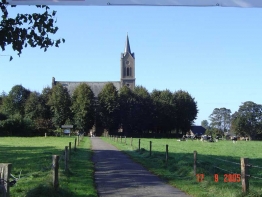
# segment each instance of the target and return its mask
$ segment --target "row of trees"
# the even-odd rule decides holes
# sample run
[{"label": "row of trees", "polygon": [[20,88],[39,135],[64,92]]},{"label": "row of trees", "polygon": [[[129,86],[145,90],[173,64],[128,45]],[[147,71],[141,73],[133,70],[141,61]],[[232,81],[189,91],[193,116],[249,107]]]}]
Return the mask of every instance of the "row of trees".
[{"label": "row of trees", "polygon": [[151,132],[156,133],[169,133],[173,130],[180,132],[186,133],[190,128],[196,118],[198,111],[196,102],[188,92],[180,90],[173,93],[168,90],[161,91],[157,90],[153,90],[150,94],[145,87],[139,86],[135,87],[133,91],[125,86],[121,88],[119,92],[116,89],[113,84],[109,83],[104,88],[98,96],[98,115],[102,125],[105,128],[109,131],[113,131],[120,127],[127,133],[147,133]]},{"label": "row of trees", "polygon": [[243,102],[239,107],[238,111],[237,111],[231,115],[231,110],[224,108],[215,108],[212,113],[209,117],[210,121],[209,125],[207,120],[203,120],[201,125],[207,129],[207,134],[218,134],[223,135],[227,132],[230,131],[235,134],[241,136],[247,136],[251,139],[257,138],[262,132],[262,105],[255,103],[251,101]]},{"label": "row of trees", "polygon": [[142,86],[135,87],[134,91],[125,86],[118,91],[112,83],[107,83],[96,99],[91,89],[87,84],[80,84],[75,90],[71,97],[66,89],[60,83],[52,88],[44,88],[41,94],[37,92],[32,92],[20,85],[14,86],[8,94],[3,93],[0,97],[0,133],[10,135],[28,135],[33,133],[38,134],[59,128],[64,124],[73,124],[77,130],[88,131],[95,125],[106,129],[110,132],[116,132],[120,127],[126,134],[137,133],[146,133],[150,132],[159,133],[170,133],[172,130],[187,132],[197,116],[197,104],[190,94],[181,90],[173,93],[168,90],[160,91],[155,89],[151,94]]}]

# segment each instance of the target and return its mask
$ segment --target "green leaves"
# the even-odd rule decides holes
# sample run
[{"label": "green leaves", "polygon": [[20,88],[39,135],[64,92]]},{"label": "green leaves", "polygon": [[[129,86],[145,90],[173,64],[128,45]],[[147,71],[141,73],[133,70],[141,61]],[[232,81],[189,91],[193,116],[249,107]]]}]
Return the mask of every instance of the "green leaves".
[{"label": "green leaves", "polygon": [[69,94],[66,88],[65,88],[60,84],[58,84],[53,87],[51,95],[49,101],[49,105],[51,106],[52,116],[53,114],[52,119],[57,128],[58,128],[65,123],[66,120],[71,118],[71,113],[70,109],[71,103],[71,99]]},{"label": "green leaves", "polygon": [[75,90],[72,97],[72,105],[71,109],[73,113],[73,119],[77,129],[87,131],[93,127],[95,118],[95,110],[94,95],[91,89],[87,84],[83,83],[78,86]]},{"label": "green leaves", "polygon": [[193,123],[197,116],[198,110],[197,106],[197,102],[195,100],[189,93],[185,91],[179,90],[180,91],[176,91],[173,95],[175,110],[175,114],[176,118],[175,119],[177,130],[181,130],[185,132],[188,131],[189,131],[190,127]]},{"label": "green leaves", "polygon": [[[11,45],[14,51],[17,51],[19,56],[21,55],[22,51],[28,44],[32,47],[37,47],[43,48],[45,52],[49,47],[54,45],[58,48],[61,43],[61,39],[54,40],[50,39],[50,35],[54,34],[58,31],[58,27],[55,26],[56,20],[53,19],[56,15],[56,11],[49,11],[50,7],[43,5],[37,5],[38,9],[42,9],[46,10],[41,14],[40,13],[24,14],[19,14],[14,18],[8,18],[8,12],[6,8],[6,1],[1,1],[0,6],[2,13],[2,19],[0,23],[0,45],[3,52],[6,46]],[[63,44],[65,41],[63,38],[62,40]],[[10,62],[11,60],[14,58],[10,58]]]},{"label": "green leaves", "polygon": [[239,110],[232,115],[232,130],[238,134],[239,135],[244,135],[248,136],[252,139],[253,138],[254,139],[258,134],[262,133],[262,105],[258,104],[255,103],[251,101],[247,101],[242,104],[239,108]]},{"label": "green leaves", "polygon": [[119,119],[119,98],[118,93],[113,83],[109,83],[105,85],[100,93],[99,92],[98,99],[99,108],[98,110],[99,118],[104,128],[105,128],[110,132],[118,129],[120,120]]},{"label": "green leaves", "polygon": [[230,109],[222,108],[215,108],[212,113],[209,117],[210,121],[211,121],[210,126],[217,129],[221,132],[223,133],[229,131],[231,122],[231,111]]}]

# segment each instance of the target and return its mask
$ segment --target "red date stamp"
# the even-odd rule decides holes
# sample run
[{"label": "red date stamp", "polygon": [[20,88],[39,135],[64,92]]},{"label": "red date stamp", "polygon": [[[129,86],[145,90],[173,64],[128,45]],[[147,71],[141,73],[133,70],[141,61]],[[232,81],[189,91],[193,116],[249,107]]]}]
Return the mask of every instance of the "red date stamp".
[{"label": "red date stamp", "polygon": [[[223,177],[223,182],[226,182],[224,183],[228,182],[232,183],[233,182],[241,182],[241,175],[239,174],[224,174]],[[205,175],[203,174],[196,174],[196,178],[197,182],[202,182],[204,179]],[[214,182],[219,182],[219,174],[214,174]]]}]

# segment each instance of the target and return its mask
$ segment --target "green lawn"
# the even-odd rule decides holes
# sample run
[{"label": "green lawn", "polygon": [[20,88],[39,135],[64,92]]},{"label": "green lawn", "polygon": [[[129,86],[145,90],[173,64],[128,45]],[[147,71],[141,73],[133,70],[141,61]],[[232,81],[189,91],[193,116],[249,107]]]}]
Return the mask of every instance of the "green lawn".
[{"label": "green lawn", "polygon": [[[12,163],[12,168],[11,173],[18,178],[21,170],[21,178],[14,187],[10,188],[11,197],[69,197],[93,197],[98,196],[94,186],[93,178],[94,168],[92,162],[91,163],[90,139],[86,137],[81,141],[75,152],[73,151],[74,145],[75,137],[36,137],[30,138],[8,137],[0,137],[0,163]],[[52,155],[60,155],[59,170],[59,182],[60,186],[57,192],[54,191],[52,187]],[[69,145],[70,141],[72,145],[72,151],[69,163],[69,172],[64,172],[64,158],[63,153],[65,146]]]},{"label": "green lawn", "polygon": [[[197,197],[227,197],[246,196],[255,197],[262,196],[262,146],[262,142],[252,141],[239,141],[235,144],[230,141],[220,141],[215,143],[196,141],[185,141],[181,142],[174,139],[141,139],[141,152],[137,151],[138,147],[138,138],[133,139],[133,147],[129,146],[131,142],[130,138],[126,139],[122,139],[122,144],[118,138],[118,142],[108,138],[102,138],[106,141],[114,145],[128,154],[136,161],[140,163],[155,174],[158,175],[171,184],[191,195]],[[255,179],[254,177],[250,179],[250,192],[244,195],[242,192],[241,182],[224,182],[224,178],[225,174],[230,174],[235,173],[240,174],[240,165],[235,163],[240,163],[240,158],[242,157],[249,158],[249,163],[256,166],[260,166],[261,168],[249,168],[250,175],[261,178],[261,179]],[[202,182],[198,182],[193,171],[193,151],[197,151],[197,174],[204,174],[204,179]],[[168,163],[166,164],[165,156],[166,144],[168,144],[169,154]],[[152,155],[149,157],[149,141],[152,141]],[[218,182],[214,182],[214,174],[218,174]],[[227,160],[231,162],[222,161]]]}]

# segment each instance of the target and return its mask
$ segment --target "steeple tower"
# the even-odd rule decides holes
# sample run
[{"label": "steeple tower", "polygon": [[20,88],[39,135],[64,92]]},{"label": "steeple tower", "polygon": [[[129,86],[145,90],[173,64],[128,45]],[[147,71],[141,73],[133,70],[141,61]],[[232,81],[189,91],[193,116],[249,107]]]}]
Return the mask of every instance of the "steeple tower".
[{"label": "steeple tower", "polygon": [[127,35],[125,49],[125,51],[124,51],[126,55],[127,52],[131,54],[131,51],[129,42],[128,33]]},{"label": "steeple tower", "polygon": [[132,89],[134,89],[135,85],[135,54],[133,53],[131,53],[130,43],[129,42],[129,38],[127,34],[125,47],[124,52],[125,53],[121,53],[120,65],[121,67],[121,86],[123,86],[125,85],[131,88]]},{"label": "steeple tower", "polygon": [[131,53],[131,47],[130,46],[128,34],[127,34],[125,47],[124,52],[124,54],[125,56],[128,52],[134,59],[134,53]]}]

